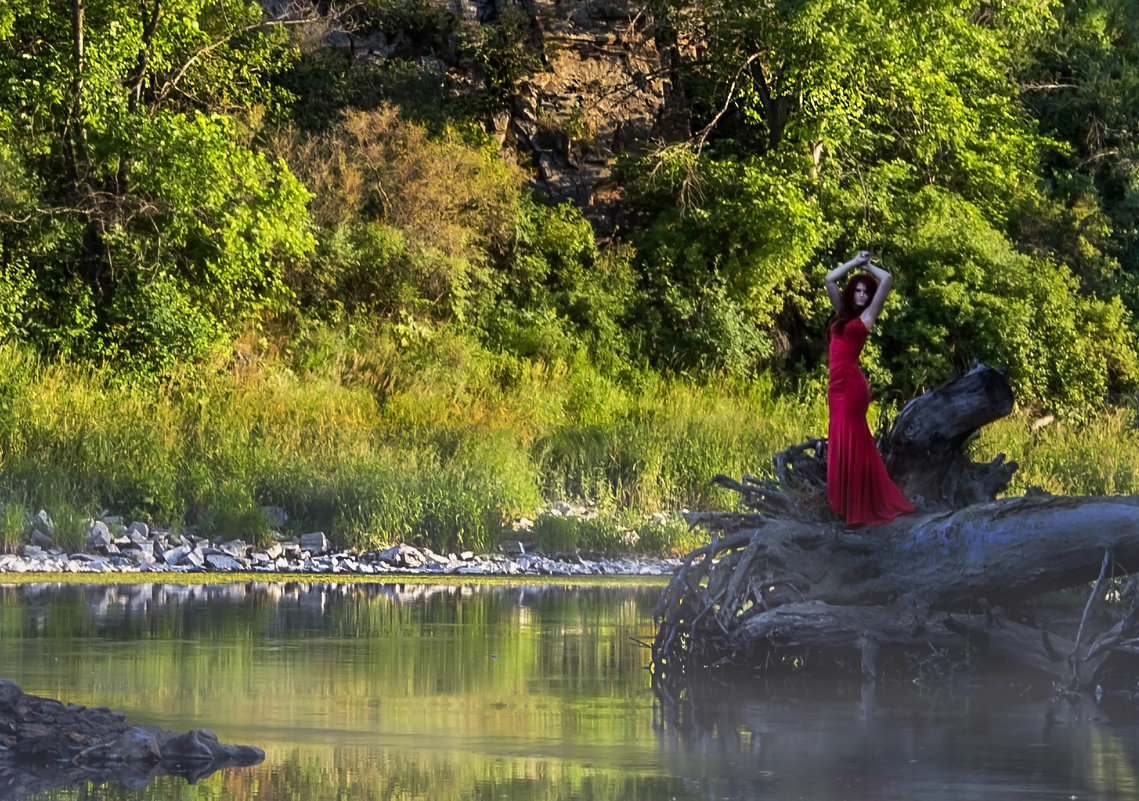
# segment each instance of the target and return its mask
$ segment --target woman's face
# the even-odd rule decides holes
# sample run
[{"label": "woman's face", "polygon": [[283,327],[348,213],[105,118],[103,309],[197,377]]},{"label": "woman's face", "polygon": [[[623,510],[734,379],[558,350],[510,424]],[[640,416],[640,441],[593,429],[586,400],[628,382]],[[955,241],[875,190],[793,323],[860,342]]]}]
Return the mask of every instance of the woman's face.
[{"label": "woman's face", "polygon": [[863,309],[870,303],[870,296],[869,289],[865,282],[859,281],[855,286],[853,294],[853,301],[856,309]]}]

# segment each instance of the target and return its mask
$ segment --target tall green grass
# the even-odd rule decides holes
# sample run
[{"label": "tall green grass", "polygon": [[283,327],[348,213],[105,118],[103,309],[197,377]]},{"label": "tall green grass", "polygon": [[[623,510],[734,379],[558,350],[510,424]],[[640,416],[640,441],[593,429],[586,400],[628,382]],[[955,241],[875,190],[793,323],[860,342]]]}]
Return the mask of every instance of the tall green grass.
[{"label": "tall green grass", "polygon": [[[341,545],[370,548],[398,541],[417,542],[441,551],[493,549],[515,520],[536,515],[544,504],[558,500],[589,502],[601,512],[601,521],[577,526],[541,519],[534,536],[553,548],[586,547],[604,551],[679,552],[697,541],[673,525],[644,522],[644,514],[688,508],[735,508],[736,497],[708,484],[714,474],[764,474],[780,449],[825,431],[825,407],[817,391],[801,399],[782,392],[767,378],[701,385],[632,369],[621,375],[603,374],[582,358],[550,365],[493,352],[455,330],[408,331],[349,328],[292,331],[272,343],[256,340],[184,373],[143,380],[65,362],[46,362],[15,346],[0,346],[0,546],[12,549],[38,507],[56,517],[60,545],[80,547],[86,518],[106,512],[215,536],[264,541],[273,533],[262,506],[282,506],[292,518],[284,533],[322,530]],[[1027,416],[1017,415],[988,427],[973,447],[978,460],[1002,451],[1022,464],[1010,492],[1035,485],[1058,494],[1106,494],[1139,492],[1139,438],[1128,413],[1110,410],[1083,424],[1059,422],[1036,430]]]},{"label": "tall green grass", "polygon": [[[346,546],[373,547],[396,541],[418,541],[440,550],[493,548],[513,519],[534,515],[546,501],[588,499],[611,516],[631,507],[645,512],[732,502],[707,487],[712,473],[762,469],[771,450],[799,424],[800,404],[776,405],[763,385],[737,387],[730,394],[635,373],[625,378],[605,377],[586,364],[536,364],[488,351],[460,334],[440,329],[423,341],[348,329],[308,332],[290,338],[290,348],[238,348],[242,355],[159,380],[131,380],[113,372],[62,362],[46,362],[15,346],[0,347],[0,485],[6,548],[36,507],[71,522],[60,530],[63,545],[79,547],[83,534],[82,518],[106,512],[218,536],[265,540],[272,532],[262,506],[284,506],[296,531],[321,529]],[[678,539],[671,530],[642,547],[659,548]]]},{"label": "tall green grass", "polygon": [[1139,431],[1134,410],[1110,407],[1085,421],[1054,421],[1045,425],[1034,415],[1021,412],[987,426],[973,446],[974,459],[989,459],[1001,452],[1019,464],[1007,494],[1020,495],[1033,486],[1058,495],[1127,495],[1139,493]]}]

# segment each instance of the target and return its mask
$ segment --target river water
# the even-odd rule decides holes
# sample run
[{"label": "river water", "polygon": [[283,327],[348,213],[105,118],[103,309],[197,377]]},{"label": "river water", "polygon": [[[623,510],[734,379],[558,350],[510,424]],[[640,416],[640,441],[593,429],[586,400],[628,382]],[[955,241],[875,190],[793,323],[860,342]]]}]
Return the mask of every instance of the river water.
[{"label": "river water", "polygon": [[114,783],[54,790],[33,799],[257,799],[261,801],[354,801],[365,799],[458,799],[568,801],[708,801],[822,799],[1139,799],[1139,725],[1109,725],[1078,709],[1047,707],[1006,692],[957,692],[950,698],[916,690],[873,699],[832,686],[704,688],[690,705],[661,704],[650,690],[647,650],[636,642],[652,638],[651,612],[660,586],[544,586],[292,583],[207,585],[0,585],[0,676],[17,680],[25,692],[123,711],[129,720],[180,731],[207,726],[225,743],[257,745],[267,753],[263,764],[216,773],[193,785],[170,775],[133,790]]}]

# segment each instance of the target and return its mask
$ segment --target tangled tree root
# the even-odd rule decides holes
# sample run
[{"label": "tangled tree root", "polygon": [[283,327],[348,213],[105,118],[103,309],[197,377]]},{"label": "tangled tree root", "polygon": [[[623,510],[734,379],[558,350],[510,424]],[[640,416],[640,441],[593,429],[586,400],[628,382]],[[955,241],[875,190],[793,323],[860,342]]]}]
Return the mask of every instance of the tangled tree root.
[{"label": "tangled tree root", "polygon": [[[776,456],[771,478],[716,476],[715,482],[739,492],[745,512],[692,514],[690,522],[713,532],[712,542],[691,552],[663,593],[654,613],[657,630],[652,647],[655,684],[666,692],[711,669],[730,667],[762,672],[800,670],[806,665],[837,665],[871,683],[881,677],[884,665],[916,665],[932,653],[963,653],[978,666],[1016,664],[1049,677],[1058,686],[1080,691],[1099,683],[1101,692],[1134,693],[1139,705],[1139,614],[1130,603],[1115,603],[1112,618],[1091,614],[1093,599],[1102,602],[1109,592],[1130,599],[1129,568],[1139,564],[1139,497],[1061,498],[1040,493],[994,501],[1017,467],[1000,455],[988,463],[972,464],[960,451],[982,425],[1011,411],[1012,398],[1002,372],[979,368],[910,403],[898,417],[882,448],[896,480],[918,507],[917,513],[875,528],[850,530],[831,517],[825,498],[825,441],[811,439]],[[1043,603],[1053,592],[1096,582],[1087,603],[1062,611]]]}]

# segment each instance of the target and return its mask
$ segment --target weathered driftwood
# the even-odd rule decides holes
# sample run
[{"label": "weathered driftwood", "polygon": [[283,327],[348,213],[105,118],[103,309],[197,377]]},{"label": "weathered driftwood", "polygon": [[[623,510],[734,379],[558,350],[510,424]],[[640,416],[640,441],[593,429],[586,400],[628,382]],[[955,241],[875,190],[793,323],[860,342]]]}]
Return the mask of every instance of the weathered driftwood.
[{"label": "weathered driftwood", "polygon": [[653,669],[662,683],[687,675],[694,668],[728,665],[753,669],[799,666],[824,654],[875,679],[887,655],[939,651],[969,653],[972,659],[1017,663],[1073,687],[1087,685],[1109,661],[1139,653],[1139,614],[1120,604],[1121,618],[1111,631],[1077,610],[1063,636],[1040,621],[1015,621],[1018,606],[1053,591],[1097,582],[1093,595],[1104,596],[1109,584],[1139,567],[1139,497],[1063,498],[1040,494],[997,500],[1017,466],[1000,455],[989,463],[971,463],[962,451],[983,425],[1010,413],[1013,399],[1003,372],[981,367],[907,404],[884,440],[883,451],[894,476],[919,510],[881,527],[851,530],[832,517],[825,503],[825,440],[811,440],[776,456],[772,478],[713,479],[736,490],[750,512],[693,514],[690,521],[715,533],[713,543],[690,553],[658,603]]},{"label": "weathered driftwood", "polygon": [[1006,489],[1017,466],[1015,462],[1005,463],[1003,453],[987,464],[975,464],[969,461],[962,450],[984,425],[1008,415],[1013,410],[1013,395],[1005,373],[979,365],[968,373],[913,400],[899,414],[881,447],[888,469],[908,498],[921,508],[958,508],[992,499]]}]

